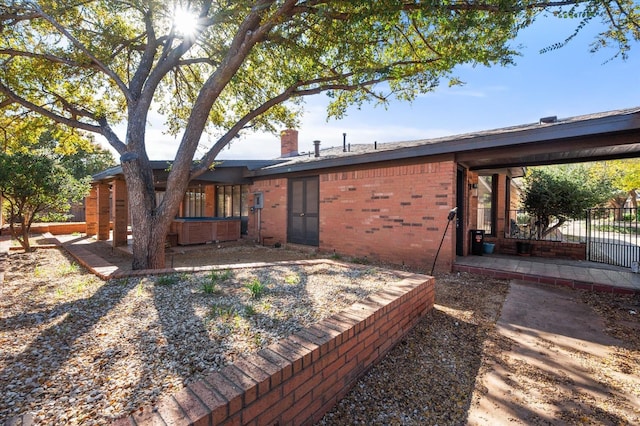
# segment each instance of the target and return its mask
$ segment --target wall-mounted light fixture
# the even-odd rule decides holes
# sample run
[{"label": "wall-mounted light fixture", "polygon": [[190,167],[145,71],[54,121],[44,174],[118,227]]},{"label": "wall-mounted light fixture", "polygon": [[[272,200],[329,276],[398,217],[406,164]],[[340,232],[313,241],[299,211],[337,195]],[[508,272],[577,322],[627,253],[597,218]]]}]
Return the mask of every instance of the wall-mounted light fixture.
[{"label": "wall-mounted light fixture", "polygon": [[468,185],[469,189],[469,192],[473,194],[471,195],[477,196],[478,184],[476,183],[469,183]]}]

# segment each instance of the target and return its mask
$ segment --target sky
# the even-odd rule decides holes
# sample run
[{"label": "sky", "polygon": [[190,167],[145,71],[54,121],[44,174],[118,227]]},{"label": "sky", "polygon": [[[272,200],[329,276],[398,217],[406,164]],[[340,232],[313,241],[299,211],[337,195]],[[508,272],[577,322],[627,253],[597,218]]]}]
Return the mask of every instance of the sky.
[{"label": "sky", "polygon": [[[313,151],[313,140],[321,140],[321,147],[342,146],[344,132],[348,143],[394,142],[432,138],[538,122],[540,118],[550,116],[562,118],[640,106],[640,43],[633,44],[627,61],[618,58],[610,60],[616,51],[609,49],[593,54],[588,51],[595,34],[603,29],[594,24],[563,48],[542,54],[540,50],[564,39],[576,28],[570,21],[548,18],[539,20],[520,34],[512,46],[522,45],[522,56],[516,57],[516,64],[508,67],[474,67],[467,65],[458,67],[453,74],[466,83],[462,86],[449,87],[445,81],[435,92],[421,95],[411,103],[394,101],[386,107],[364,104],[361,109],[351,108],[343,120],[326,119],[327,97],[323,94],[307,97],[299,130],[299,152]],[[278,134],[249,133],[236,140],[217,157],[221,159],[272,159],[280,156],[280,142]],[[162,134],[162,120],[151,115],[147,136],[148,156],[153,160],[165,160],[174,158],[177,142],[171,137]]]}]

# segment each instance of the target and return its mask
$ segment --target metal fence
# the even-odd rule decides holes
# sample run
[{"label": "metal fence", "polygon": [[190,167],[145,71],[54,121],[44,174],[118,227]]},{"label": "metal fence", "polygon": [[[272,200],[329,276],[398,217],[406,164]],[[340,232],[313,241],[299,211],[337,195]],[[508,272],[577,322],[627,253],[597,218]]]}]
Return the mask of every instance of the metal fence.
[{"label": "metal fence", "polygon": [[506,238],[540,240],[570,243],[586,243],[587,260],[595,262],[625,267],[635,267],[640,260],[640,211],[636,208],[596,208],[585,211],[584,219],[567,221],[551,233],[541,237],[540,227],[536,225],[535,220],[522,210],[509,210],[509,231],[504,233]]},{"label": "metal fence", "polygon": [[587,235],[586,215],[584,220],[572,220],[564,222],[563,224],[549,233],[543,235],[543,229],[537,224],[536,220],[523,210],[510,210],[508,219],[509,229],[505,234],[505,238],[539,240],[574,243],[584,243],[587,239]]},{"label": "metal fence", "polygon": [[591,261],[626,267],[633,267],[635,262],[640,261],[640,240],[638,235],[640,231],[638,208],[595,208],[587,211],[586,219],[588,239],[587,250],[587,259]]}]

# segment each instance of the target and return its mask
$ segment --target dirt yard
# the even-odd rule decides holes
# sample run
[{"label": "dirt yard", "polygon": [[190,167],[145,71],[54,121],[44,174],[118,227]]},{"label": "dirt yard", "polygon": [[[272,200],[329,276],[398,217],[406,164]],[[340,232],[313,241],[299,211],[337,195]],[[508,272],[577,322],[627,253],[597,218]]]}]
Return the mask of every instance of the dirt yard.
[{"label": "dirt yard", "polygon": [[[199,369],[211,369],[263,340],[276,339],[278,334],[250,333],[251,312],[236,310],[231,303],[212,303],[212,299],[230,292],[221,284],[209,293],[205,286],[212,279],[204,274],[185,274],[164,282],[160,277],[101,281],[86,272],[61,250],[51,249],[31,253],[11,252],[5,263],[5,280],[0,291],[0,411],[0,424],[17,415],[30,415],[35,424],[106,424],[116,416],[138,409],[139,401],[152,401],[188,382]],[[435,309],[380,363],[358,382],[352,391],[321,421],[322,425],[367,424],[429,425],[464,425],[474,397],[485,391],[481,385],[489,361],[499,359],[507,344],[496,332],[496,323],[509,287],[509,282],[462,274],[437,275]],[[639,424],[640,414],[627,400],[640,401],[640,386],[629,387],[629,376],[640,376],[640,315],[630,313],[640,304],[637,297],[605,295],[575,292],[576,297],[593,308],[606,323],[608,334],[624,342],[613,359],[597,359],[583,353],[586,374],[607,378],[600,381],[611,391],[607,401],[582,401],[583,395],[573,395],[575,405],[588,403],[593,409],[589,414],[556,424],[608,424],[613,417],[620,424]],[[217,263],[286,260],[315,257],[311,254],[271,248],[230,246],[196,252],[173,253],[173,262]],[[237,279],[243,284],[259,277],[276,291],[298,287],[308,295],[318,294],[319,299],[297,314],[312,321],[319,306],[330,304],[346,295],[338,293],[325,294],[307,278],[300,282],[300,271],[272,270],[268,279],[259,274]],[[233,331],[248,335],[243,347],[229,345],[225,354],[209,350],[214,339],[198,309],[205,303],[211,303],[205,311],[225,320],[215,328],[216,336]],[[354,265],[353,270],[332,274],[347,278],[386,271],[375,265]],[[209,347],[189,353],[179,352],[178,339],[201,339]],[[173,318],[170,313],[180,308],[182,293],[193,309],[187,319]],[[115,263],[131,260],[125,255],[97,245],[95,249]],[[512,381],[528,378],[531,371],[521,366],[507,366]],[[535,377],[541,389],[551,390],[557,387],[557,377]],[[275,299],[262,299],[265,305],[275,304]],[[363,295],[354,288],[350,293],[357,298]],[[246,297],[246,287],[234,290]],[[291,325],[285,317],[279,324]],[[250,309],[263,309],[259,303]],[[536,405],[534,397],[526,403]]]}]

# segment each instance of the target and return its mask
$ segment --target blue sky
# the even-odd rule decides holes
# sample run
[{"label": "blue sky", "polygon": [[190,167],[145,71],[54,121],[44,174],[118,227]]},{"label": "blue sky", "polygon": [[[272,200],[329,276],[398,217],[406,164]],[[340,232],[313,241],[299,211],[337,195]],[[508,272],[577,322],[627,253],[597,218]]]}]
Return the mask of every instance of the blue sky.
[{"label": "blue sky", "polygon": [[[594,35],[600,28],[593,24],[564,48],[543,54],[539,50],[563,40],[572,33],[575,27],[571,22],[552,18],[541,19],[521,33],[513,45],[523,45],[522,56],[518,57],[514,66],[492,68],[461,66],[454,72],[466,85],[449,88],[446,83],[434,92],[422,95],[412,103],[394,101],[388,108],[365,105],[359,110],[352,108],[344,119],[326,121],[326,96],[322,94],[307,98],[302,124],[299,129],[299,151],[313,150],[312,140],[320,140],[323,147],[342,146],[342,133],[347,133],[347,143],[393,142],[438,137],[536,122],[542,117],[555,115],[559,118],[640,106],[640,44],[633,45],[628,60],[618,58],[607,62],[616,52],[610,49],[593,54],[588,51]],[[275,158],[280,155],[279,136],[270,134],[248,134],[235,142],[221,153],[219,159],[256,159]],[[157,160],[173,158],[174,141],[160,134],[161,126],[155,125],[148,131],[148,141],[155,140],[159,142],[147,145],[150,157]]]}]

